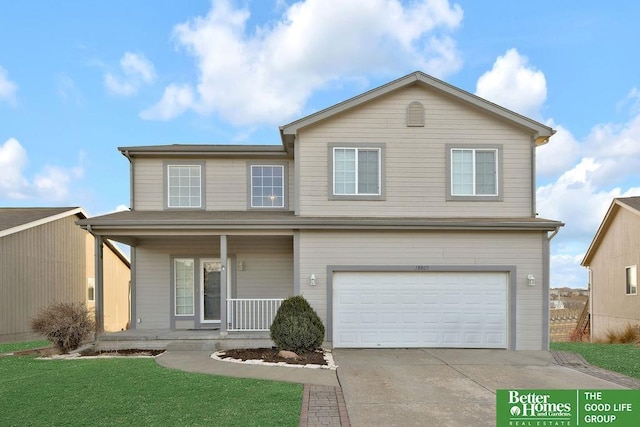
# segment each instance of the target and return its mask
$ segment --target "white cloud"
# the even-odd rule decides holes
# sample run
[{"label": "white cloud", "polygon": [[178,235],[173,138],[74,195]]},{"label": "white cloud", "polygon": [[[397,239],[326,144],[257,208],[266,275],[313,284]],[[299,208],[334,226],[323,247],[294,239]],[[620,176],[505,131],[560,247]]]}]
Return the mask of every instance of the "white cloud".
[{"label": "white cloud", "polygon": [[588,276],[587,270],[581,267],[580,264],[585,254],[579,254],[577,255],[554,255],[550,257],[551,271],[551,287],[557,288],[560,287],[583,288],[587,288]]},{"label": "white cloud", "polygon": [[70,184],[83,176],[82,155],[78,166],[67,168],[56,166],[46,165],[30,180],[24,175],[28,160],[27,152],[16,138],[9,138],[0,148],[0,198],[13,199],[29,199],[38,198],[46,201],[59,202],[68,200],[72,195],[70,189]]},{"label": "white cloud", "polygon": [[547,91],[546,80],[543,72],[536,69],[530,65],[527,57],[519,54],[517,50],[512,48],[507,51],[504,56],[499,56],[495,62],[492,69],[481,76],[477,82],[476,91],[477,95],[526,116],[540,120],[541,116],[541,110],[546,99]]},{"label": "white cloud", "polygon": [[538,175],[543,177],[556,176],[573,167],[579,159],[581,147],[570,131],[562,126],[553,124],[553,120],[546,123],[557,131],[546,145],[541,146],[536,149],[536,171]]},{"label": "white cloud", "polygon": [[[537,211],[541,217],[563,221],[565,225],[552,241],[551,286],[585,287],[587,271],[579,264],[614,197],[640,196],[640,130],[639,91],[634,87],[627,95],[623,103],[632,116],[624,123],[606,123],[595,126],[587,137],[577,140],[570,131],[550,118],[545,121],[557,131],[548,144],[537,148],[536,174],[550,183],[537,188]],[[514,49],[510,49],[496,60],[491,70],[482,75],[477,83],[477,94],[501,105],[541,121],[547,91],[545,76]]]},{"label": "white cloud", "polygon": [[106,73],[104,77],[104,83],[108,91],[116,95],[125,96],[129,96],[135,94],[143,84],[150,84],[155,80],[156,76],[155,70],[153,64],[142,55],[126,52],[120,60],[120,65],[122,76],[119,77],[111,73]]},{"label": "white cloud", "polygon": [[194,95],[190,86],[184,85],[170,84],[165,90],[162,98],[160,102],[152,107],[139,113],[141,118],[149,120],[169,120],[181,114],[194,104]]},{"label": "white cloud", "polygon": [[14,138],[9,138],[4,144],[0,146],[0,195],[13,199],[20,199],[26,197],[25,191],[28,185],[26,179],[22,176],[22,172],[27,163],[27,153],[19,142]]},{"label": "white cloud", "polygon": [[640,135],[640,113],[625,123],[621,124],[603,124],[595,126],[582,144],[586,155],[596,158],[602,166],[594,177],[594,183],[601,186],[614,185],[623,177],[634,177],[637,181],[640,177]]},{"label": "white cloud", "polygon": [[7,70],[0,65],[0,101],[6,101],[10,103],[15,103],[15,95],[18,88],[17,84],[9,79]]},{"label": "white cloud", "polygon": [[254,124],[277,123],[301,113],[312,92],[334,81],[348,81],[366,74],[393,74],[410,69],[422,69],[437,76],[443,76],[459,69],[461,61],[454,42],[448,34],[459,26],[463,15],[461,8],[444,0],[423,0],[404,5],[397,0],[308,0],[294,3],[284,10],[279,20],[256,28],[246,28],[250,15],[248,9],[237,9],[227,0],[214,2],[206,17],[198,17],[174,27],[174,36],[179,46],[195,58],[200,77],[194,89],[188,84],[170,84],[159,103],[141,113],[141,118],[169,120],[189,109],[205,115],[216,113],[233,124]]}]

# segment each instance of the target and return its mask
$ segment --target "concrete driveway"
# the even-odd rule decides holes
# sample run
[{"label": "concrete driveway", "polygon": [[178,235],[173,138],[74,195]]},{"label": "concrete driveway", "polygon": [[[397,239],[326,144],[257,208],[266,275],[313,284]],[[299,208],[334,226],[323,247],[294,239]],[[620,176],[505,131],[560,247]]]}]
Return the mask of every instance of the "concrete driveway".
[{"label": "concrete driveway", "polygon": [[557,364],[549,352],[535,351],[425,349],[334,349],[334,357],[338,366],[338,375],[352,426],[466,426],[475,425],[490,426],[495,425],[495,393],[497,389],[615,389],[624,387]]}]

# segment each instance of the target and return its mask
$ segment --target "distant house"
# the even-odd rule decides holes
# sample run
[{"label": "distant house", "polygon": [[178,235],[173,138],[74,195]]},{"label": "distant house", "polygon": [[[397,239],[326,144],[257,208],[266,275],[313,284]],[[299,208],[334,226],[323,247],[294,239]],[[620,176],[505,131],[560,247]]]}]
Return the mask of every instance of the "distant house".
[{"label": "distant house", "polygon": [[[54,302],[85,302],[93,309],[95,302],[94,239],[92,235],[75,224],[76,220],[88,218],[86,214],[80,207],[57,207],[53,208],[0,208],[0,342],[31,338],[30,319],[43,307]],[[129,295],[130,265],[126,256],[108,241],[103,252],[104,274],[104,321],[105,329],[114,331],[126,328],[129,321]]]},{"label": "distant house", "polygon": [[589,269],[591,316],[591,333],[592,339],[602,338],[608,330],[620,330],[628,324],[640,326],[640,298],[638,294],[638,267],[640,263],[640,197],[614,198],[581,264]]},{"label": "distant house", "polygon": [[98,238],[109,238],[132,246],[132,327],[152,338],[160,331],[218,329],[223,332],[267,331],[280,301],[290,295],[304,295],[327,326],[325,339],[335,347],[446,347],[536,350],[549,348],[549,242],[563,223],[536,216],[535,150],[552,136],[555,130],[418,71],[306,117],[280,127],[281,145],[166,145],[119,147],[131,166],[131,210],[77,221]]}]

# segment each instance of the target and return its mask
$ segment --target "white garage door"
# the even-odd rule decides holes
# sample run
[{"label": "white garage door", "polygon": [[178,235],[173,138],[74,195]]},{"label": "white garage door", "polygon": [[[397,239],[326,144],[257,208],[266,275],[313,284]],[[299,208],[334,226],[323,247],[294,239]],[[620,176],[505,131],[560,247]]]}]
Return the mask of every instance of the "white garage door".
[{"label": "white garage door", "polygon": [[393,348],[398,347],[507,348],[507,273],[483,272],[336,272],[333,277],[333,347]]}]

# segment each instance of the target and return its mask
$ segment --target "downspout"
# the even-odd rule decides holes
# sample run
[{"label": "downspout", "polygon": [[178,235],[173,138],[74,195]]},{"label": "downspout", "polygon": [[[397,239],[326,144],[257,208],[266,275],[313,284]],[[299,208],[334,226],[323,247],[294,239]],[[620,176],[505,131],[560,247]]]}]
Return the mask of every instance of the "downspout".
[{"label": "downspout", "polygon": [[[130,244],[130,271],[129,294],[130,298],[129,305],[129,329],[135,329],[138,321],[137,316],[137,311],[135,306],[136,302],[136,246]],[[129,154],[129,150],[124,150],[123,155],[130,161],[130,210],[134,211],[134,187],[135,189],[134,182],[135,174],[134,161],[133,157]]]},{"label": "downspout", "polygon": [[123,154],[129,161],[130,163],[130,210],[134,210],[134,163],[133,159],[130,155],[128,150],[125,150]]},{"label": "downspout", "polygon": [[530,183],[531,181],[531,206],[532,210],[531,214],[534,219],[537,215],[536,198],[536,146],[535,139],[532,135],[530,144],[531,148],[531,178]]},{"label": "downspout", "polygon": [[94,294],[95,302],[94,314],[95,318],[95,329],[94,346],[99,343],[101,334],[104,332],[104,292],[103,269],[103,237],[94,233],[90,224],[87,225],[87,230],[94,238],[94,256],[95,296]]},{"label": "downspout", "polygon": [[545,325],[542,336],[542,350],[549,351],[549,343],[550,325],[549,314],[550,280],[550,242],[555,236],[559,232],[560,226],[556,226],[554,230],[551,234],[546,236],[546,240],[543,239],[543,274],[544,280],[542,292],[543,321]]}]

